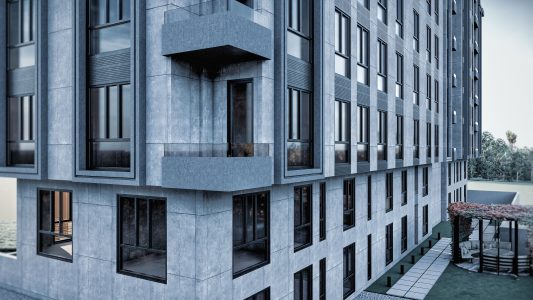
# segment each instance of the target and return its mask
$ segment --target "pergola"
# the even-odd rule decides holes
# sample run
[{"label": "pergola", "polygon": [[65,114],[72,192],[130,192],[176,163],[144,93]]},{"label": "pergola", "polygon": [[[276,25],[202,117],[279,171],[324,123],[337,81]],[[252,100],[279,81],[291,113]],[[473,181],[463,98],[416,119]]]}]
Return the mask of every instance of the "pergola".
[{"label": "pergola", "polygon": [[[484,259],[490,260],[494,260],[499,275],[500,270],[500,265],[511,257],[500,257],[500,225],[504,222],[509,222],[509,237],[514,245],[514,251],[512,259],[512,273],[518,275],[519,271],[519,264],[531,264],[531,258],[533,255],[533,248],[531,244],[533,241],[533,206],[509,205],[491,205],[475,203],[459,202],[449,204],[448,211],[452,228],[452,253],[454,262],[461,262],[463,259],[462,250],[460,246],[461,243],[468,240],[473,231],[471,224],[474,219],[479,221],[480,226],[478,226],[479,234],[479,239],[476,251],[480,261],[479,272],[483,272],[484,265]],[[496,246],[497,254],[492,256],[484,255],[483,226],[483,220],[489,220],[497,224],[497,235]],[[529,256],[519,258],[519,224],[528,229],[529,241]],[[514,239],[511,232],[514,228]]]}]

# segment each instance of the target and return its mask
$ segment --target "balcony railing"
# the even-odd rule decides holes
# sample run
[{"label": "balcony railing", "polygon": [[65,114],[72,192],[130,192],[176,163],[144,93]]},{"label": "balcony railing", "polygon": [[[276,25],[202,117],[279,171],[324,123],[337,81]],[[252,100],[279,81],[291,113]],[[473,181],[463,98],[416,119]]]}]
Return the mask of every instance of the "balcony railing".
[{"label": "balcony railing", "polygon": [[270,157],[271,149],[272,144],[265,143],[243,144],[219,143],[220,144],[212,143],[170,143],[164,145],[164,156],[169,157]]},{"label": "balcony railing", "polygon": [[254,9],[236,0],[213,0],[195,4],[193,5],[181,7],[180,6],[172,5],[175,8],[165,12],[165,23],[170,23],[184,20],[190,18],[204,16],[231,11],[233,13],[253,21]]}]

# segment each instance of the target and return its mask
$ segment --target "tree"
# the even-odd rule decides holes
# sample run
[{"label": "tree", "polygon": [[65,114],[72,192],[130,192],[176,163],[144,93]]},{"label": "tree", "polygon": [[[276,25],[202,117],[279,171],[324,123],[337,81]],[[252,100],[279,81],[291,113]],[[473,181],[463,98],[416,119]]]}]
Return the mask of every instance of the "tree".
[{"label": "tree", "polygon": [[506,136],[509,143],[511,147],[511,150],[515,150],[514,149],[517,139],[517,135],[513,132],[509,130],[506,132]]}]

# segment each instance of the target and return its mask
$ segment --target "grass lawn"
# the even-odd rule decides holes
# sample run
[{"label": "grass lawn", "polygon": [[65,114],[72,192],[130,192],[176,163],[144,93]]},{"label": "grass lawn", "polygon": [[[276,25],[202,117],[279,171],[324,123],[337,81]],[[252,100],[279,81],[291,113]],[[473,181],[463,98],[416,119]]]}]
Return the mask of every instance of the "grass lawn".
[{"label": "grass lawn", "polygon": [[514,279],[510,276],[500,276],[489,274],[470,272],[460,268],[451,263],[427,295],[426,299],[479,299],[488,300],[495,299],[529,300],[533,299],[533,277],[518,277],[518,279]]},{"label": "grass lawn", "polygon": [[468,189],[471,190],[496,191],[515,192],[519,192],[519,201],[515,204],[528,205],[533,205],[533,183],[527,182],[506,182],[484,181],[478,181],[472,180],[468,182]]},{"label": "grass lawn", "polygon": [[415,255],[415,263],[419,261],[421,257],[421,247],[425,247],[425,254],[429,248],[429,241],[431,240],[433,246],[438,242],[437,236],[439,231],[441,233],[441,237],[451,237],[451,228],[449,222],[441,222],[433,228],[432,235],[422,242],[420,242],[418,246],[408,254],[400,261],[374,282],[371,286],[366,289],[366,291],[377,293],[384,294],[391,288],[387,286],[387,277],[390,276],[392,281],[393,286],[403,275],[400,274],[400,270],[402,263],[404,266],[404,272],[407,273],[409,269],[414,265],[411,262],[411,255]]}]

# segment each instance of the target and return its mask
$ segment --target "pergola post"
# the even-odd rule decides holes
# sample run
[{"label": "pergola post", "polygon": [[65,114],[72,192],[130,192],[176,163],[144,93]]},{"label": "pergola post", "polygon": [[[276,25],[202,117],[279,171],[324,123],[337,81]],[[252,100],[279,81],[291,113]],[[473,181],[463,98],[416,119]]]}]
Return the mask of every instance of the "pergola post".
[{"label": "pergola post", "polygon": [[461,259],[461,254],[459,246],[460,241],[459,232],[460,232],[459,228],[460,224],[459,220],[460,216],[456,216],[454,217],[453,236],[453,252],[452,250],[453,258],[454,262],[459,263]]},{"label": "pergola post", "polygon": [[479,272],[482,273],[483,271],[483,224],[483,219],[479,219],[478,222],[479,241],[479,251],[480,249],[479,256]]},{"label": "pergola post", "polygon": [[513,269],[513,273],[518,276],[519,271],[518,268],[518,253],[519,249],[518,242],[519,236],[518,225],[518,221],[515,221],[515,226],[514,231],[515,229],[514,248]]}]

